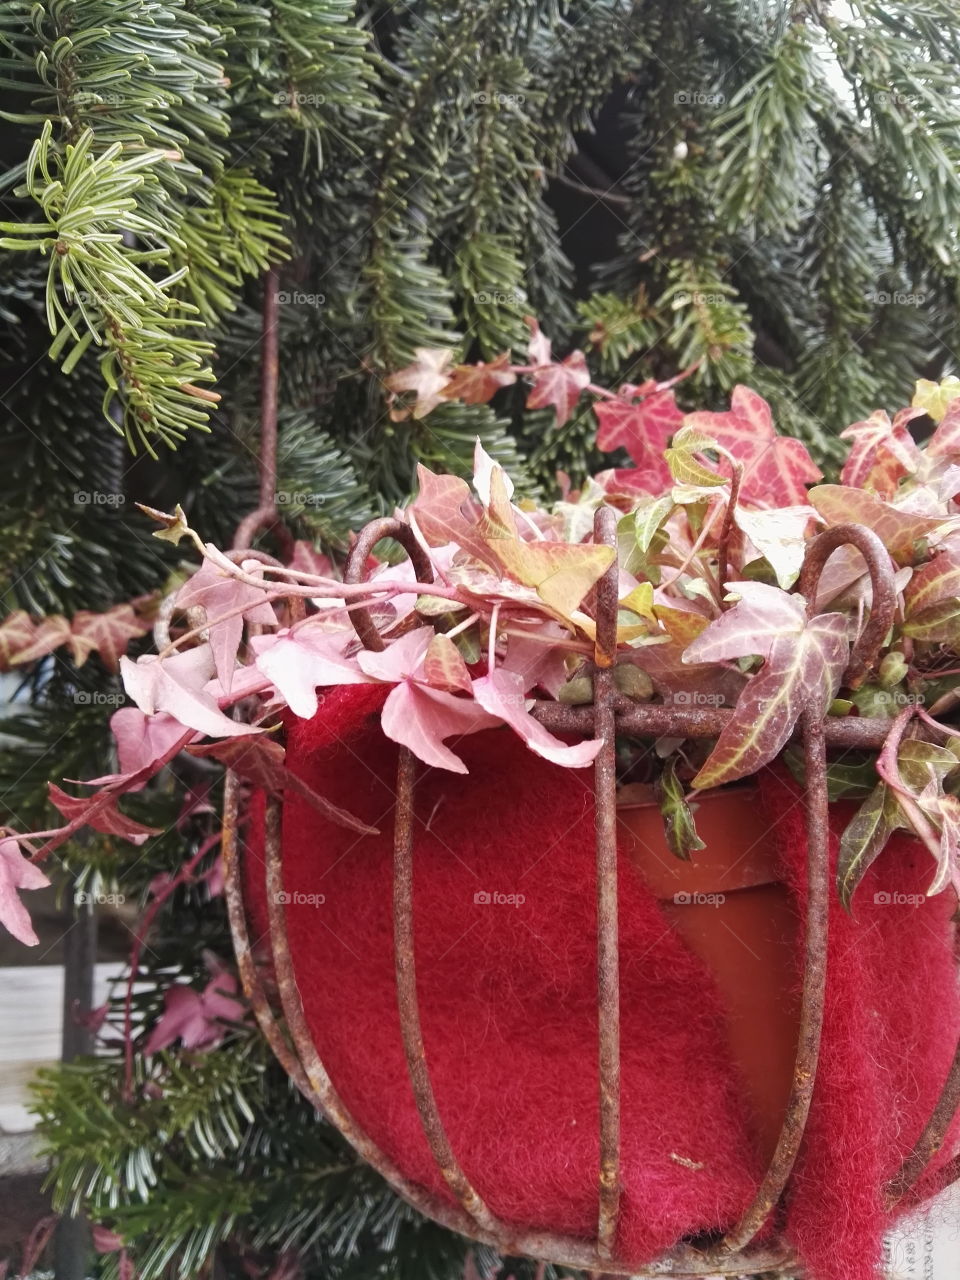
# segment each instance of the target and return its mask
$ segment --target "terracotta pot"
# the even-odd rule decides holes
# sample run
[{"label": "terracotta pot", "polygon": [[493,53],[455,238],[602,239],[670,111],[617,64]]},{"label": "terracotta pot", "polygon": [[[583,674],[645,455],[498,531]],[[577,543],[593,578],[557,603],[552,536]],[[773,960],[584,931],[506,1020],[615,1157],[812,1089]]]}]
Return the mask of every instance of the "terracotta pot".
[{"label": "terracotta pot", "polygon": [[769,1160],[778,1138],[790,1090],[798,1037],[797,956],[799,917],[793,897],[779,880],[776,853],[770,838],[770,827],[753,789],[741,788],[708,794],[695,804],[697,831],[707,847],[686,863],[669,852],[660,814],[654,803],[618,805],[620,844],[657,898],[674,927],[711,971],[727,1010],[729,1048],[742,1076],[760,1155]]}]

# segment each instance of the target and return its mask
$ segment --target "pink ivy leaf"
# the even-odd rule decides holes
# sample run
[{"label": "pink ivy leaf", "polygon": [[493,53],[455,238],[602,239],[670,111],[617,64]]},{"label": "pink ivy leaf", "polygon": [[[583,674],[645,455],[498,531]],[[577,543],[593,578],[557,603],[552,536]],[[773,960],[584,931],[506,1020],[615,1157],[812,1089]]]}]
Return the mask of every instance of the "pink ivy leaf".
[{"label": "pink ivy leaf", "polygon": [[441,393],[443,400],[458,400],[466,404],[488,403],[499,390],[516,382],[518,376],[510,367],[509,353],[505,352],[489,363],[480,361],[473,365],[458,365],[452,372],[449,380]]},{"label": "pink ivy leaf", "polygon": [[[163,713],[147,716],[137,706],[120,708],[111,718],[110,723],[116,745],[120,773],[96,780],[100,782],[115,781],[121,776],[140,772],[165,755],[184,734],[184,726],[171,715]],[[140,784],[128,790],[140,790],[145,783]]]},{"label": "pink ivy leaf", "polygon": [[766,507],[803,505],[808,499],[806,485],[817,481],[823,477],[803,443],[795,438],[777,435],[774,429],[770,407],[762,397],[746,386],[738,385],[733,390],[730,410],[722,412],[699,411],[684,415],[684,425],[703,433],[730,451],[745,466],[740,493],[743,501]]},{"label": "pink ivy leaf", "polygon": [[560,641],[569,635],[569,631],[552,620],[546,619],[527,635],[511,633],[508,638],[506,654],[500,666],[501,670],[520,676],[525,692],[539,685],[554,697],[569,677],[566,667],[564,650],[549,643],[545,644],[534,637],[540,636]]},{"label": "pink ivy leaf", "polygon": [[125,1248],[121,1250],[118,1262],[118,1280],[136,1280],[136,1270],[132,1259],[127,1249]]},{"label": "pink ivy leaf", "polygon": [[48,783],[48,793],[50,801],[71,824],[78,823],[108,835],[114,835],[138,846],[143,844],[148,837],[159,833],[159,829],[144,825],[121,813],[117,807],[119,793],[105,788],[88,796],[80,797],[71,796],[52,783]]},{"label": "pink ivy leaf", "polygon": [[920,514],[894,505],[869,492],[845,486],[828,484],[817,486],[809,492],[808,499],[829,526],[854,522],[864,524],[879,536],[890,554],[900,565],[911,565],[928,557],[926,544],[940,541],[960,526],[960,520],[957,516]]},{"label": "pink ivy leaf", "polygon": [[164,993],[164,1011],[151,1032],[144,1047],[144,1053],[150,1055],[168,1047],[179,1039],[187,1049],[210,1048],[220,1042],[226,1031],[225,1022],[242,1022],[246,1015],[245,1006],[235,998],[238,983],[232,975],[221,971],[212,977],[202,992],[183,984],[176,984]]},{"label": "pink ivy leaf", "polygon": [[383,707],[381,726],[386,736],[410,749],[415,756],[429,765],[463,774],[468,772],[462,760],[443,744],[451,736],[461,737],[498,725],[498,719],[488,714],[471,699],[457,697],[450,693],[408,680],[402,680],[390,693]]},{"label": "pink ivy leaf", "polygon": [[841,473],[842,484],[857,488],[874,490],[886,497],[892,496],[901,478],[916,471],[921,455],[906,426],[908,420],[921,414],[922,410],[912,409],[899,413],[893,423],[883,410],[876,411],[867,419],[853,424],[840,433],[840,438],[852,441],[850,453]]},{"label": "pink ivy leaf", "polygon": [[48,886],[50,882],[46,876],[36,865],[25,858],[20,851],[19,844],[15,837],[8,835],[0,839],[0,923],[19,941],[25,945],[34,946],[39,942],[29,916],[18,895],[18,890],[35,890]]},{"label": "pink ivy leaf", "polygon": [[121,659],[121,670],[124,686],[128,694],[145,715],[151,716],[165,711],[185,727],[212,737],[234,736],[259,732],[255,727],[231,720],[220,710],[216,700],[204,687],[214,674],[215,665],[210,645],[202,645],[162,659],[155,655],[141,656],[135,664],[125,657]]},{"label": "pink ivy leaf", "polygon": [[[5,668],[32,663],[46,656],[62,644],[68,643],[71,637],[70,624],[62,615],[43,616],[36,624],[19,611],[4,623],[11,629],[0,640],[0,652],[6,653]],[[29,636],[23,633],[28,624],[30,628]]]},{"label": "pink ivy leaf", "polygon": [[492,499],[491,487],[494,470],[498,472],[503,486],[503,491],[508,501],[512,498],[514,491],[514,483],[500,465],[485,451],[479,438],[475,442],[473,486],[485,508],[490,507]]},{"label": "pink ivy leaf", "polygon": [[658,492],[671,485],[670,473],[663,455],[671,437],[683,426],[684,415],[678,406],[672,389],[658,389],[656,382],[648,381],[637,386],[626,384],[620,387],[616,398],[598,400],[593,406],[599,425],[596,442],[598,449],[608,453],[620,448],[625,449],[638,467],[658,479]]},{"label": "pink ivy leaf", "polygon": [[354,658],[345,656],[345,651],[356,638],[353,632],[324,632],[308,627],[301,627],[296,632],[282,631],[275,635],[253,636],[250,641],[251,649],[256,654],[254,665],[276,688],[295,715],[303,719],[311,719],[318,710],[317,688],[323,686],[369,682],[369,678],[360,668]]},{"label": "pink ivy leaf", "polygon": [[294,544],[293,554],[289,562],[289,567],[301,572],[307,573],[322,577],[333,577],[333,566],[329,556],[322,553],[311,543],[303,539],[297,539]]},{"label": "pink ivy leaf", "polygon": [[559,363],[551,363],[537,366],[532,373],[533,384],[525,405],[530,409],[553,407],[555,411],[555,425],[559,428],[567,422],[583,391],[590,384],[590,374],[583,351],[576,350]]},{"label": "pink ivy leaf", "polygon": [[[202,566],[181,588],[176,597],[177,607],[184,610],[193,607],[203,607],[208,621],[209,640],[217,674],[225,693],[229,694],[245,620],[250,623],[271,626],[277,625],[276,613],[268,601],[266,588],[258,588],[229,575],[209,560],[205,560]],[[248,574],[263,568],[258,562],[250,561],[241,566]],[[241,608],[244,612],[225,618],[219,616]]]},{"label": "pink ivy leaf", "polygon": [[480,706],[514,730],[535,753],[556,764],[574,768],[584,767],[593,761],[602,746],[602,741],[589,739],[569,746],[554,736],[527,712],[523,677],[514,672],[498,669],[474,682],[474,697]]},{"label": "pink ivy leaf", "polygon": [[425,655],[435,633],[431,626],[423,626],[398,638],[381,651],[362,650],[357,653],[357,663],[367,676],[383,682],[394,683],[418,673],[422,666]]},{"label": "pink ivy leaf", "polygon": [[72,617],[70,647],[76,666],[82,666],[92,651],[97,651],[103,664],[112,672],[119,671],[119,659],[126,651],[130,640],[144,635],[152,629],[150,623],[137,616],[132,606],[128,603],[115,607],[103,613],[80,611]]}]

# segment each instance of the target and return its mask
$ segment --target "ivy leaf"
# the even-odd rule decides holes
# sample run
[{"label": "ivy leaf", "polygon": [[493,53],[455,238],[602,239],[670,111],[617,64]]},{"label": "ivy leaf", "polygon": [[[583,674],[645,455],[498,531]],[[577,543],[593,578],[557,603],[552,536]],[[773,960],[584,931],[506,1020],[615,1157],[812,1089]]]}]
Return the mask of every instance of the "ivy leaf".
[{"label": "ivy leaf", "polygon": [[663,820],[666,841],[671,851],[683,861],[691,861],[691,853],[707,848],[697,833],[692,810],[687,802],[683,786],[677,776],[675,759],[671,757],[665,763],[660,782],[660,809]]},{"label": "ivy leaf", "polygon": [[173,515],[140,503],[135,504],[146,515],[163,526],[160,530],[155,530],[152,535],[161,540],[168,541],[175,545],[179,543],[182,537],[189,533],[189,526],[181,505],[177,503]]},{"label": "ivy leaf", "polygon": [[709,625],[684,651],[683,663],[719,661],[757,655],[765,659],[763,667],[747,681],[730,718],[709,758],[692,783],[697,788],[716,786],[752,774],[775,757],[786,744],[802,711],[808,704],[822,717],[835,696],[850,653],[846,620],[841,614],[823,614],[807,620],[803,601],[775,587],[760,583],[740,582],[729,585],[740,597],[740,602]]},{"label": "ivy leaf", "polygon": [[941,421],[925,446],[925,452],[930,457],[955,459],[960,456],[960,399],[951,400]]},{"label": "ivy leaf", "polygon": [[518,734],[535,753],[552,762],[566,767],[581,768],[592,762],[603,745],[599,739],[587,739],[572,745],[564,744],[527,712],[523,677],[513,672],[498,669],[473,683],[476,702],[493,716],[505,723]]},{"label": "ivy leaf", "polygon": [[464,480],[451,475],[437,475],[419,463],[417,469],[419,494],[409,508],[416,520],[417,526],[429,545],[440,547],[454,542],[463,552],[489,566],[499,573],[500,566],[496,556],[482,536],[470,488]]},{"label": "ivy leaf", "polygon": [[734,510],[734,522],[772,567],[779,587],[786,590],[794,584],[801,570],[807,546],[806,537],[811,521],[818,519],[817,513],[811,506],[803,506],[754,510],[745,509],[738,504]]},{"label": "ivy leaf", "polygon": [[614,548],[601,545],[514,541],[499,538],[493,545],[502,566],[515,581],[535,589],[544,602],[564,617],[569,617],[580,605],[587,593],[612,564],[615,557]]},{"label": "ivy leaf", "polygon": [[665,458],[672,478],[677,484],[711,488],[726,484],[728,480],[726,476],[706,467],[696,455],[716,447],[717,442],[700,431],[688,425],[674,436],[672,446],[665,451]]},{"label": "ivy leaf", "polygon": [[511,357],[505,352],[492,361],[486,363],[479,361],[474,365],[458,365],[453,369],[441,394],[443,400],[457,400],[470,405],[488,403],[499,390],[516,382],[517,376],[509,366]]},{"label": "ivy leaf", "polygon": [[555,411],[555,425],[559,428],[567,422],[583,391],[591,381],[583,351],[575,350],[560,363],[549,363],[535,367],[532,376],[533,384],[525,405],[529,409],[553,407]]},{"label": "ivy leaf", "polygon": [[838,893],[845,910],[851,912],[853,896],[867,872],[885,847],[890,837],[899,826],[903,825],[903,814],[895,795],[884,782],[880,782],[860,807],[843,832],[840,842],[836,879]]},{"label": "ivy leaf", "polygon": [[15,837],[8,835],[0,838],[0,923],[19,941],[25,945],[34,946],[38,944],[38,938],[32,926],[29,915],[18,895],[19,890],[35,890],[48,886],[50,882],[40,868],[23,856]]},{"label": "ivy leaf", "polygon": [[829,526],[854,522],[866,525],[878,535],[892,556],[899,564],[910,565],[927,556],[926,543],[940,539],[960,527],[960,516],[928,516],[899,508],[871,493],[841,485],[821,485],[809,490],[808,499]]},{"label": "ivy leaf", "polygon": [[247,1007],[236,998],[237,983],[233,975],[220,971],[212,977],[201,993],[182,982],[171,986],[164,993],[164,1011],[148,1037],[143,1050],[146,1055],[155,1053],[180,1040],[186,1049],[209,1049],[219,1043],[226,1032],[225,1022],[243,1023],[247,1015]]},{"label": "ivy leaf", "polygon": [[592,405],[599,424],[595,447],[604,452],[625,449],[638,468],[645,468],[659,475],[661,490],[669,484],[669,473],[663,456],[671,438],[683,425],[683,414],[678,406],[673,389],[658,389],[658,384],[650,380],[640,385],[622,384],[615,399],[599,399]]},{"label": "ivy leaf", "polygon": [[[194,607],[203,608],[207,621],[207,629],[217,675],[225,693],[230,694],[238,650],[242,639],[244,622],[275,627],[278,621],[272,605],[268,602],[266,588],[258,588],[226,573],[209,560],[205,560],[200,568],[184,583],[176,597],[177,606],[184,610]],[[257,561],[245,561],[241,567],[248,573],[255,573],[263,567]]]},{"label": "ivy leaf", "polygon": [[387,377],[383,383],[392,393],[415,392],[415,399],[412,409],[394,411],[391,416],[401,420],[411,415],[415,420],[424,417],[443,400],[443,393],[450,381],[451,374],[450,365],[454,353],[452,349],[419,347],[414,350],[414,359],[411,364]]},{"label": "ivy leaf", "polygon": [[372,679],[362,671],[354,658],[345,657],[345,652],[354,639],[349,632],[327,633],[306,625],[297,630],[251,637],[251,649],[256,655],[253,665],[278,691],[295,715],[302,719],[310,719],[318,712],[317,688],[332,685],[367,683]]},{"label": "ivy leaf", "polygon": [[921,379],[917,381],[911,405],[931,417],[937,424],[943,420],[951,403],[960,395],[960,379],[950,374],[938,383],[927,379]]},{"label": "ivy leaf", "polygon": [[151,835],[159,834],[159,829],[141,824],[121,813],[117,807],[118,794],[107,787],[85,797],[72,797],[53,783],[48,783],[48,792],[50,801],[70,824],[79,823],[105,834],[117,836],[139,846]]},{"label": "ivy leaf", "polygon": [[25,665],[39,660],[70,640],[70,623],[61,615],[49,615],[42,618],[35,624],[26,619],[32,629],[27,635],[26,626],[22,619],[27,616],[18,613],[11,616],[15,620],[3,648],[19,643],[20,647],[14,648],[8,663],[9,667]]},{"label": "ivy leaf", "polygon": [[960,644],[960,552],[952,548],[941,552],[915,572],[904,593],[905,617],[902,633],[917,640],[955,645]]},{"label": "ivy leaf", "polygon": [[457,697],[448,692],[407,679],[397,684],[391,691],[384,705],[381,720],[382,731],[394,741],[409,748],[419,759],[431,766],[465,774],[467,769],[462,760],[444,744],[448,737],[460,737],[497,726],[498,720],[487,712],[472,699]]},{"label": "ivy leaf", "polygon": [[130,640],[145,635],[150,629],[150,624],[137,616],[130,604],[121,604],[104,613],[78,612],[72,619],[70,630],[70,648],[77,667],[82,666],[92,651],[97,651],[102,661],[108,670],[115,673],[119,671],[119,660],[126,652]]},{"label": "ivy leaf", "polygon": [[143,655],[135,663],[125,656],[120,659],[121,676],[127,693],[144,714],[149,716],[161,711],[166,712],[186,728],[214,737],[234,736],[259,732],[254,726],[231,720],[221,711],[216,699],[204,688],[214,675],[214,661],[209,645],[202,645],[163,659],[155,655]]},{"label": "ivy leaf", "polygon": [[807,502],[806,485],[821,479],[822,475],[803,443],[795,438],[777,435],[773,425],[770,407],[762,397],[746,386],[737,385],[732,392],[730,410],[725,412],[699,411],[685,415],[684,424],[701,432],[727,449],[744,467],[740,493],[742,501],[766,507],[796,506]]},{"label": "ivy leaf", "polygon": [[525,316],[524,320],[530,331],[530,338],[528,344],[528,358],[530,365],[535,367],[549,364],[551,360],[551,342],[541,331],[538,320],[531,316]]},{"label": "ivy leaf", "polygon": [[853,424],[840,433],[840,438],[852,441],[850,452],[841,473],[841,482],[851,487],[872,490],[886,497],[893,495],[901,478],[916,471],[921,455],[905,423],[924,412],[918,408],[901,411],[892,423],[886,411],[877,410],[867,419]]},{"label": "ivy leaf", "polygon": [[31,643],[36,630],[36,624],[24,610],[17,610],[8,615],[0,625],[0,671],[7,671],[12,667],[17,655]]},{"label": "ivy leaf", "polygon": [[472,693],[472,682],[467,666],[455,645],[445,634],[437,633],[430,641],[423,659],[423,677],[428,684],[451,693],[461,692]]}]

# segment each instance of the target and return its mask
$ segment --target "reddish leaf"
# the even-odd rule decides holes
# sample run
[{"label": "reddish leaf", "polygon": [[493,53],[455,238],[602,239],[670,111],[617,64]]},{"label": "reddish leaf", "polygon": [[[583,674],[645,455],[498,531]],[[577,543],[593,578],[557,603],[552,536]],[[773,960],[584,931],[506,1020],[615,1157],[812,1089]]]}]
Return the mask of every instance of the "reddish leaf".
[{"label": "reddish leaf", "polygon": [[898,414],[895,422],[891,422],[886,412],[878,410],[867,419],[853,424],[842,432],[840,438],[852,440],[850,453],[841,473],[841,483],[857,488],[874,490],[886,498],[893,495],[901,478],[916,471],[920,457],[920,453],[906,426],[906,422],[922,412],[915,408]]},{"label": "reddish leaf", "polygon": [[554,407],[556,416],[555,426],[560,427],[567,422],[584,388],[590,383],[590,375],[583,352],[578,350],[569,355],[561,362],[537,366],[533,373],[533,385],[526,402],[526,407],[530,409]]},{"label": "reddish leaf", "polygon": [[773,507],[803,505],[807,500],[806,484],[818,481],[822,475],[801,441],[775,433],[768,403],[748,387],[739,384],[733,390],[730,410],[725,412],[701,411],[685,415],[684,423],[711,437],[731,452],[745,466],[740,495],[744,502]]},{"label": "reddish leaf", "polygon": [[159,834],[159,829],[146,826],[121,813],[117,807],[118,793],[105,788],[88,796],[80,797],[70,796],[53,783],[48,783],[49,799],[61,814],[71,823],[78,822],[104,834],[117,836],[139,846],[151,835]]},{"label": "reddish leaf", "polygon": [[82,666],[92,651],[96,650],[107,669],[113,672],[119,671],[119,660],[126,652],[130,640],[141,636],[150,631],[150,624],[138,618],[130,604],[121,604],[104,613],[81,611],[74,615],[71,625],[70,646],[76,666]]},{"label": "reddish leaf", "polygon": [[182,984],[171,987],[164,994],[165,1010],[154,1027],[144,1047],[144,1054],[153,1054],[169,1046],[179,1039],[187,1049],[209,1048],[220,1042],[226,1030],[223,1021],[242,1022],[246,1013],[245,1006],[236,999],[237,983],[233,976],[221,971],[212,977],[202,992]]},{"label": "reddish leaf", "polygon": [[955,643],[960,640],[960,551],[950,549],[942,552],[915,572],[904,593],[905,611],[904,634],[922,641],[938,643]]},{"label": "reddish leaf", "polygon": [[285,767],[285,751],[275,740],[263,735],[244,739],[228,738],[212,743],[195,745],[188,748],[189,754],[203,758],[212,757],[258,788],[274,795],[282,795],[287,789],[302,796],[328,819],[350,829],[365,834],[378,834],[377,830],[369,826],[314,791],[296,775]]},{"label": "reddish leaf", "polygon": [[[184,737],[184,726],[170,715],[163,713],[146,716],[137,706],[119,708],[111,718],[110,723],[116,744],[120,773],[96,780],[100,782],[115,781],[124,774],[131,775],[145,770],[162,757],[179,741]],[[130,791],[141,789],[143,783],[135,787],[125,788]]]},{"label": "reddish leaf", "polygon": [[118,1251],[124,1247],[123,1237],[100,1224],[93,1224],[91,1232],[93,1246],[98,1254],[105,1254]]},{"label": "reddish leaf", "polygon": [[294,551],[289,563],[289,567],[301,572],[323,577],[331,577],[333,568],[330,558],[321,552],[311,543],[302,539],[297,539],[294,544]]},{"label": "reddish leaf", "polygon": [[124,656],[120,661],[123,683],[128,694],[145,715],[151,716],[162,711],[170,715],[186,728],[214,737],[243,735],[259,732],[252,726],[230,720],[220,709],[216,699],[206,688],[214,674],[214,659],[210,646],[205,644],[162,659],[154,655],[141,656],[135,664]]},{"label": "reddish leaf", "polygon": [[488,364],[480,361],[473,365],[460,365],[455,368],[441,394],[444,400],[458,400],[466,404],[479,404],[489,402],[497,391],[516,382],[516,374],[509,368],[509,353],[504,353]]},{"label": "reddish leaf", "polygon": [[415,358],[413,363],[385,378],[385,386],[392,392],[416,392],[416,399],[411,411],[402,411],[395,417],[406,417],[411,412],[415,420],[425,416],[442,401],[444,390],[450,381],[451,374],[450,363],[454,353],[449,349],[416,348],[414,354]]},{"label": "reddish leaf", "polygon": [[25,945],[32,946],[37,945],[38,939],[31,923],[29,915],[18,896],[18,890],[36,890],[47,886],[50,882],[44,873],[33,863],[24,858],[15,837],[9,835],[0,837],[0,921],[15,938]]},{"label": "reddish leaf", "polygon": [[469,487],[464,480],[448,475],[437,475],[419,463],[417,469],[419,493],[410,509],[425,540],[432,546],[442,546],[453,542],[466,554],[499,571],[499,564],[495,555],[481,535],[476,508]]},{"label": "reddish leaf", "polygon": [[625,449],[636,464],[648,477],[655,478],[657,488],[651,488],[649,480],[643,485],[646,492],[660,492],[671,484],[671,477],[663,455],[673,434],[682,426],[684,415],[678,406],[672,389],[658,390],[655,382],[649,381],[637,386],[623,384],[616,399],[597,400],[593,406],[599,425],[596,442],[598,449],[607,452],[620,448]]},{"label": "reddish leaf", "polygon": [[909,565],[927,556],[927,540],[935,540],[960,527],[960,518],[944,516],[938,517],[927,516],[899,508],[866,491],[838,485],[820,485],[809,491],[808,498],[829,526],[854,522],[864,524],[878,535],[890,553],[900,564]]},{"label": "reddish leaf", "polygon": [[356,637],[350,632],[326,632],[306,625],[296,631],[251,637],[251,649],[256,654],[255,666],[277,689],[291,710],[302,719],[310,719],[317,713],[318,703],[316,689],[321,686],[368,682],[369,678],[360,670],[355,659],[346,657],[344,653]]}]

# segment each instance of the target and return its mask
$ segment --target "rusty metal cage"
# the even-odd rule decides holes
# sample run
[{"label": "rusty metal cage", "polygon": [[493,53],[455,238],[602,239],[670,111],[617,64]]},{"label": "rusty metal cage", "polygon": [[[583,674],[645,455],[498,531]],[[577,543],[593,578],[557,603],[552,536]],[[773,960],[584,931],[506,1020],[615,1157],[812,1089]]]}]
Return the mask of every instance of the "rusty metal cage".
[{"label": "rusty metal cage", "polygon": [[[429,1218],[506,1253],[608,1274],[685,1277],[766,1272],[796,1274],[796,1263],[781,1236],[757,1246],[755,1236],[783,1201],[802,1139],[815,1087],[823,1021],[830,885],[827,774],[827,747],[880,748],[890,728],[888,719],[822,718],[811,709],[803,711],[798,729],[805,765],[804,805],[808,844],[808,899],[804,930],[804,965],[799,1033],[792,1086],[775,1152],[749,1207],[735,1226],[713,1239],[682,1241],[659,1261],[637,1269],[616,1256],[620,1195],[620,1027],[616,815],[616,736],[716,738],[731,714],[728,709],[634,703],[619,693],[612,675],[616,658],[618,573],[616,560],[596,587],[596,641],[592,706],[570,707],[542,700],[532,712],[547,728],[601,740],[595,763],[596,895],[598,963],[599,1161],[597,1232],[593,1240],[525,1230],[498,1220],[468,1179],[451,1146],[436,1102],[422,1036],[417,992],[413,909],[414,801],[416,761],[408,749],[400,747],[395,810],[393,909],[397,995],[403,1044],[416,1105],[430,1151],[456,1202],[452,1204],[411,1183],[355,1122],[338,1095],[313,1042],[302,1009],[287,938],[282,895],[281,800],[268,798],[265,822],[265,874],[270,933],[281,1008],[275,1012],[256,971],[246,924],[240,873],[241,789],[236,775],[227,774],[223,842],[228,910],[242,982],[264,1036],[296,1086],[400,1195]],[[820,574],[831,552],[848,543],[859,549],[868,566],[873,592],[870,616],[853,649],[845,681],[856,686],[870,668],[891,625],[896,599],[889,558],[876,535],[861,526],[845,525],[822,532],[809,544],[798,586],[813,613]],[[960,1044],[937,1104],[917,1143],[886,1188],[888,1207],[909,1205],[926,1170],[941,1147],[960,1104]],[[347,582],[360,582],[370,550],[385,537],[399,542],[412,561],[419,582],[432,582],[430,561],[406,524],[396,519],[380,519],[366,526],[352,550],[345,572]],[[362,645],[378,651],[385,645],[367,609],[351,614]],[[616,512],[602,507],[595,521],[595,540],[616,548]],[[923,1183],[925,1195],[941,1189],[960,1177],[959,1155]]]}]

